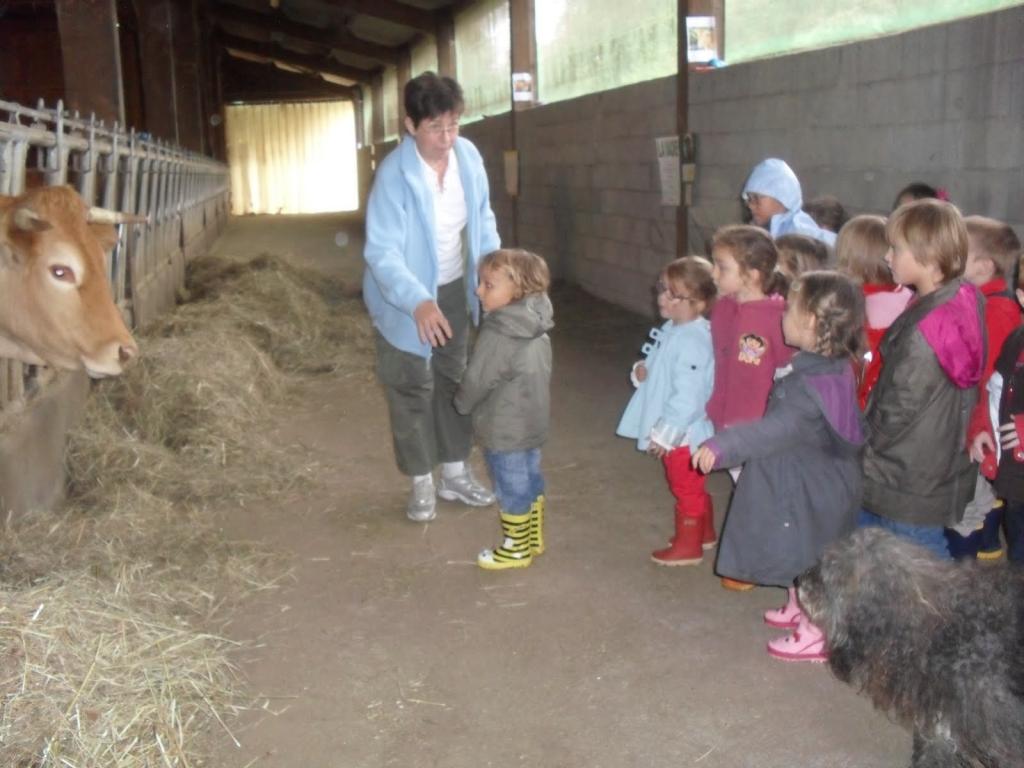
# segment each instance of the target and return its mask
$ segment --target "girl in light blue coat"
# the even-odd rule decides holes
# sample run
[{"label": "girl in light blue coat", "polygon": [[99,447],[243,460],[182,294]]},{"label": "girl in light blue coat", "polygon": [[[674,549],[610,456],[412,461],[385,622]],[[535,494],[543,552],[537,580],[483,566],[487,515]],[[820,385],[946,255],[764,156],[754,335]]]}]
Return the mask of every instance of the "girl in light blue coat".
[{"label": "girl in light blue coat", "polygon": [[631,378],[637,388],[618,425],[617,435],[636,439],[638,448],[662,459],[671,491],[675,498],[675,534],[668,547],[652,553],[652,559],[661,566],[691,565],[701,562],[703,550],[715,545],[711,500],[706,492],[704,476],[690,466],[691,450],[713,435],[713,426],[705,411],[714,383],[714,357],[708,315],[716,292],[709,262],[696,256],[676,259],[666,267],[657,284],[657,304],[665,325],[651,330],[652,343],[644,344],[645,359],[634,364]]}]

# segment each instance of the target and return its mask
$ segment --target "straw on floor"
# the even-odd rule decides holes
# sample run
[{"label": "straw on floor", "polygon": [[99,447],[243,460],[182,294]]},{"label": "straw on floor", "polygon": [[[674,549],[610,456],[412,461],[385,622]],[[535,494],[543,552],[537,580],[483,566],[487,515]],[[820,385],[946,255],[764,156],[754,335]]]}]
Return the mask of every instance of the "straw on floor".
[{"label": "straw on floor", "polygon": [[0,541],[0,765],[76,768],[87,766],[197,766],[195,735],[210,727],[232,740],[230,717],[247,703],[228,656],[234,644],[218,634],[234,603],[249,591],[275,588],[288,575],[279,558],[252,546],[224,540],[213,510],[272,496],[310,479],[316,472],[299,447],[277,444],[267,436],[268,417],[289,395],[290,384],[301,374],[368,375],[371,338],[361,303],[340,293],[332,283],[268,256],[247,261],[201,260],[191,270],[189,286],[192,300],[139,334],[141,360],[121,377],[95,385],[82,421],[70,437],[67,455],[69,498],[63,510],[5,521]]}]

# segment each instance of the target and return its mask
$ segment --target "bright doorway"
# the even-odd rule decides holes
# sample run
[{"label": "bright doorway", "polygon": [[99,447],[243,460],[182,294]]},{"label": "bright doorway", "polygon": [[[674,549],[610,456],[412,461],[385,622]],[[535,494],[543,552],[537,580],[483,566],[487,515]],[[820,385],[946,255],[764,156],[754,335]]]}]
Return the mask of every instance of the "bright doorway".
[{"label": "bright doorway", "polygon": [[322,101],[228,106],[225,113],[228,157],[231,173],[232,214],[302,214],[358,210],[358,187],[355,114],[352,101]]}]

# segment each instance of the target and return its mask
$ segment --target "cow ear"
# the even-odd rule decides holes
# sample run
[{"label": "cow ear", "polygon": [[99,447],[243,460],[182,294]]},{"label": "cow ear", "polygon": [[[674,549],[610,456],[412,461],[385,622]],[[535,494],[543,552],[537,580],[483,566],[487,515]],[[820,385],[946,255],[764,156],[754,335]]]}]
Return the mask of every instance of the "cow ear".
[{"label": "cow ear", "polygon": [[27,232],[41,232],[52,228],[52,225],[40,216],[37,212],[26,206],[22,206],[15,209],[12,214],[12,222],[15,228]]},{"label": "cow ear", "polygon": [[97,240],[104,251],[111,251],[118,241],[118,234],[116,229],[112,224],[89,223],[90,230]]}]

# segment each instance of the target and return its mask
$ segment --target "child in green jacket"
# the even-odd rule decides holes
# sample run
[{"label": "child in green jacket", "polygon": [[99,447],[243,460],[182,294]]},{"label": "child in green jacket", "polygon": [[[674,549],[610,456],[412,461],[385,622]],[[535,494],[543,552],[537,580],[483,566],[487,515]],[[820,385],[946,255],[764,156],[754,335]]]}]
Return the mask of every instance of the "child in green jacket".
[{"label": "child in green jacket", "polygon": [[540,470],[541,448],[547,437],[550,407],[551,346],[547,331],[553,327],[551,303],[546,293],[550,282],[548,266],[540,256],[524,250],[502,249],[486,255],[480,263],[477,293],[485,316],[467,368],[455,397],[456,411],[472,415],[475,436],[482,446],[499,504],[504,540],[498,548],[482,550],[477,559],[479,567],[491,570],[528,567],[533,556],[543,552],[544,480]]}]

